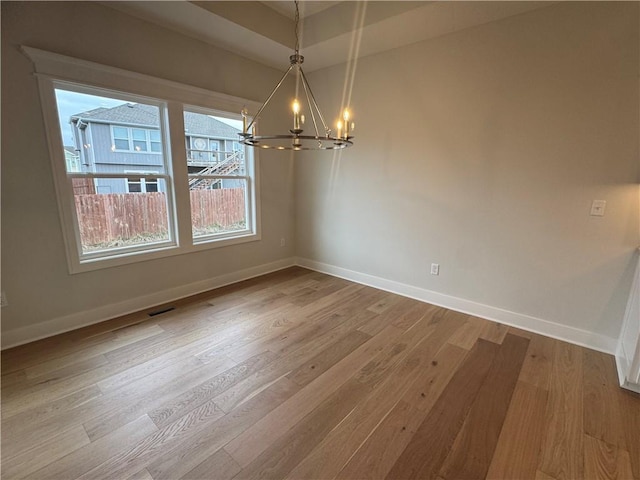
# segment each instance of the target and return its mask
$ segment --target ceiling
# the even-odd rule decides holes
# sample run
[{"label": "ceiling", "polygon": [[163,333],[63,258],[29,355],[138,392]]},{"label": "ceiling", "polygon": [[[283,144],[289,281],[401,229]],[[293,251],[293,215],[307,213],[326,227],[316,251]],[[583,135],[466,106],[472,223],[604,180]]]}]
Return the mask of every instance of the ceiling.
[{"label": "ceiling", "polygon": [[[301,19],[302,18],[308,17],[342,2],[336,1],[310,1],[302,1],[299,7]],[[280,0],[276,1],[262,1],[261,3],[275,10],[279,13],[291,19],[295,19],[295,5],[293,1],[285,1]]]},{"label": "ceiling", "polygon": [[[305,57],[305,71],[311,71],[343,63],[354,59],[433,38],[551,5],[556,2],[540,1],[377,1],[301,1],[301,52]],[[294,24],[294,2],[280,1],[142,1],[105,1],[101,3],[112,8],[211,44],[277,69],[286,68],[295,43]]]}]

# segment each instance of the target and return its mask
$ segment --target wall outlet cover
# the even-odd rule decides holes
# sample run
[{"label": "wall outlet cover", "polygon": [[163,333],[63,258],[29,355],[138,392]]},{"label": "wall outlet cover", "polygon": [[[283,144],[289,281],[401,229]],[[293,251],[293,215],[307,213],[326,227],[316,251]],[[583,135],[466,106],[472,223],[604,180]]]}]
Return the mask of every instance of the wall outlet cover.
[{"label": "wall outlet cover", "polygon": [[606,202],[605,200],[594,200],[592,204],[591,209],[590,215],[593,216],[604,216],[605,212]]}]

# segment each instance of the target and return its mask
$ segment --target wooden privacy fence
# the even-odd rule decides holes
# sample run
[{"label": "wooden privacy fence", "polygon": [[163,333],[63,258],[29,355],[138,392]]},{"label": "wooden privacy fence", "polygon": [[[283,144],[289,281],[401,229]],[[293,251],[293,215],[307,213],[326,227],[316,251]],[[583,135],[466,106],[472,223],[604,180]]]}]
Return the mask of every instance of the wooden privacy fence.
[{"label": "wooden privacy fence", "polygon": [[245,195],[244,188],[226,188],[213,190],[199,189],[190,190],[192,225],[194,229],[206,229],[213,226],[228,227],[238,224],[245,221]]},{"label": "wooden privacy fence", "polygon": [[[141,237],[166,238],[168,230],[166,196],[161,192],[148,193],[106,194],[87,194],[75,195],[75,203],[80,231],[81,241],[84,246],[97,245]],[[245,218],[244,188],[200,190],[190,190],[192,223],[194,229],[205,229],[215,227],[225,228],[243,222]]]}]

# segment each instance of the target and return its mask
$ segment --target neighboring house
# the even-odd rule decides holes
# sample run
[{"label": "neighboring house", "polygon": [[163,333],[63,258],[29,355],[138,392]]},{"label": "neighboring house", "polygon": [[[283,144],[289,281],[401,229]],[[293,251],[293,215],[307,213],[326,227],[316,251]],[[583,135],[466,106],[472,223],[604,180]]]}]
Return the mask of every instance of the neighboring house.
[{"label": "neighboring house", "polygon": [[66,167],[68,172],[81,172],[80,164],[80,160],[79,151],[75,147],[69,146],[64,146],[64,150]]},{"label": "neighboring house", "polygon": [[[132,174],[127,178],[95,178],[95,193],[127,193],[164,191],[164,187],[158,180],[141,177],[135,175],[164,173],[163,152],[161,134],[159,127],[159,111],[157,107],[143,104],[126,103],[112,108],[98,108],[70,116],[75,146],[65,148],[65,156],[79,153],[79,169],[72,168],[67,156],[68,171],[103,173]],[[190,112],[184,114],[188,174],[226,175],[240,173],[244,167],[244,151],[238,140],[239,130],[207,115]],[[231,179],[217,180],[197,178],[191,178],[189,188],[232,188],[239,181]]]}]

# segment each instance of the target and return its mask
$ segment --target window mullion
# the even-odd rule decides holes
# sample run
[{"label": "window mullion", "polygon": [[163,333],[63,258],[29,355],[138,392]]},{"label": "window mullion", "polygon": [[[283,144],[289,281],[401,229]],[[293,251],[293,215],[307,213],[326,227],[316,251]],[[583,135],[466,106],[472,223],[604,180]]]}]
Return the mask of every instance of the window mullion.
[{"label": "window mullion", "polygon": [[167,106],[168,128],[168,133],[170,138],[172,169],[173,173],[175,194],[175,206],[177,226],[178,244],[183,246],[192,244],[191,216],[190,197],[189,193],[186,151],[184,144],[184,127],[183,108],[181,103],[175,102],[169,102]]}]

